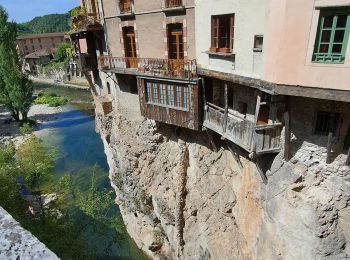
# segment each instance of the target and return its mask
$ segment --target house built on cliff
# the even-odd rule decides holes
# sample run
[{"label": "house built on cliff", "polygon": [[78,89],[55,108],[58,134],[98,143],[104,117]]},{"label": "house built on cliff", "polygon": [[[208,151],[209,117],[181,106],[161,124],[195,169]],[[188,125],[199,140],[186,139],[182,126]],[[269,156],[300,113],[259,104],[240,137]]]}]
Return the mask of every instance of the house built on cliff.
[{"label": "house built on cliff", "polygon": [[[129,111],[159,122],[198,131],[206,130],[215,133],[246,151],[251,158],[283,151],[287,161],[303,148],[307,152],[310,145],[320,148],[319,159],[329,162],[341,153],[348,153],[350,138],[350,84],[350,44],[348,40],[350,28],[350,4],[345,0],[334,1],[328,0],[281,0],[248,1],[224,0],[219,2],[212,0],[201,1],[189,0],[118,0],[82,1],[82,7],[88,11],[73,20],[74,29],[72,36],[83,69],[88,72],[95,94],[103,97],[103,102],[113,104],[114,109]],[[106,113],[113,109],[108,104]]]}]

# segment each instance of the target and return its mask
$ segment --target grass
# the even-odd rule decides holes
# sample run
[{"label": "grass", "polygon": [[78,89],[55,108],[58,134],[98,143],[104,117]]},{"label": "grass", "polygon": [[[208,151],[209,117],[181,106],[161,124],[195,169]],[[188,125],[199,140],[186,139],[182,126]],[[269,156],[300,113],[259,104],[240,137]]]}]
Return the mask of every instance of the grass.
[{"label": "grass", "polygon": [[43,94],[39,94],[38,99],[37,97],[34,101],[35,104],[47,104],[51,107],[56,107],[65,105],[68,103],[69,99],[66,97],[57,96],[55,93],[45,93]]}]

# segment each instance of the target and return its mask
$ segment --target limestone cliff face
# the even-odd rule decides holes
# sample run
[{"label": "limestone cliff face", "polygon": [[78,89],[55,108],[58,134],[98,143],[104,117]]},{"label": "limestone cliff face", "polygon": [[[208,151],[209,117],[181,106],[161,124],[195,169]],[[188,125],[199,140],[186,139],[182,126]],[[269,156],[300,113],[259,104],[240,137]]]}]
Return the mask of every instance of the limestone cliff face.
[{"label": "limestone cliff face", "polygon": [[237,151],[228,148],[225,142],[217,140],[217,152],[213,151],[206,134],[184,130],[179,130],[137,117],[128,117],[120,109],[106,116],[97,115],[97,127],[104,141],[110,169],[110,176],[127,229],[136,242],[147,254],[156,259],[344,259],[350,257],[350,169],[343,166],[345,157],[339,156],[330,166],[322,163],[322,150],[311,144],[305,143],[293,155],[291,162],[285,162],[280,155],[265,160],[273,163],[267,167],[268,182],[264,184],[255,163],[241,156],[233,156]]}]

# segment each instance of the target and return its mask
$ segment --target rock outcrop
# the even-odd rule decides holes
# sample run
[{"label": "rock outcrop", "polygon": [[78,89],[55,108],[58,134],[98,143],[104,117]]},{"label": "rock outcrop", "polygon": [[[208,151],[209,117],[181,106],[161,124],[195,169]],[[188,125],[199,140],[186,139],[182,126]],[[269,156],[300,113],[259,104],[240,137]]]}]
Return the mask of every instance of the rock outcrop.
[{"label": "rock outcrop", "polygon": [[[134,118],[127,117],[122,111],[115,109],[112,113],[106,116],[97,115],[97,128],[101,133],[110,167],[110,177],[117,196],[116,202],[119,206],[129,233],[140,247],[149,255],[156,259],[343,259],[350,258],[350,169],[344,166],[345,156],[339,155],[332,164],[325,164],[320,149],[311,144],[305,143],[295,153],[289,162],[284,161],[281,153],[274,157],[261,158],[258,162],[249,160],[244,153],[233,145],[214,137],[217,151],[211,145],[205,132],[201,133],[166,126],[140,117]],[[261,172],[267,175],[267,183],[262,179]]]}]

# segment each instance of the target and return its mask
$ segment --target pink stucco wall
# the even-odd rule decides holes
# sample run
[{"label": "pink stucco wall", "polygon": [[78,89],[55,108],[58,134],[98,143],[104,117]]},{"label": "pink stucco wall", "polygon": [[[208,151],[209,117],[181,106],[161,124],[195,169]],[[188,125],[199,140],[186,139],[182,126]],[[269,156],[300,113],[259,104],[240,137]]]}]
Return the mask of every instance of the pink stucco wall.
[{"label": "pink stucco wall", "polygon": [[[317,5],[318,0],[271,0],[269,6],[268,22],[265,40],[265,69],[264,76],[266,80],[280,84],[305,86],[334,89],[350,90],[350,44],[348,44],[346,59],[344,64],[316,64],[311,62],[313,49],[316,35],[319,15],[319,11],[315,8],[315,2]],[[348,5],[350,3],[343,3]]]}]

